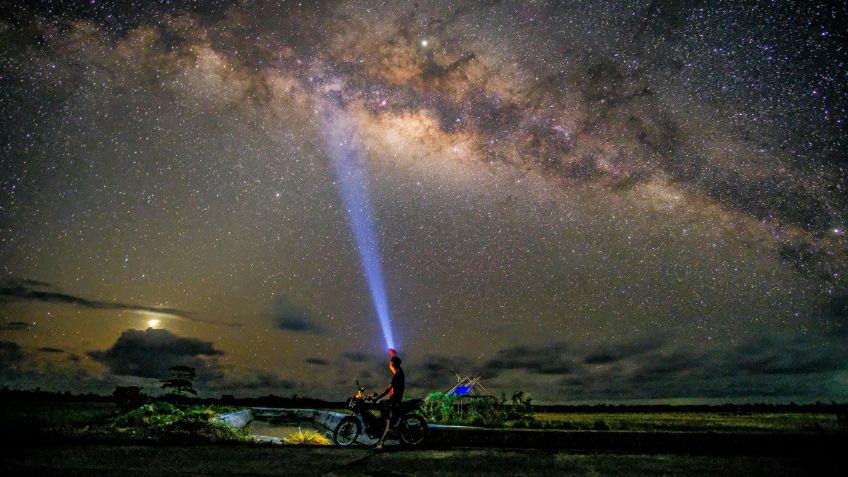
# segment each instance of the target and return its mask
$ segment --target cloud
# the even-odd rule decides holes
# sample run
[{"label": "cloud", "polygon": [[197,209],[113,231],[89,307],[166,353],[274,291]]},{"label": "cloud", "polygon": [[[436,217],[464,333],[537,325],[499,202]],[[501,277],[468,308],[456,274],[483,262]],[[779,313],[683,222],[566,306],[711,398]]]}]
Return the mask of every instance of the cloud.
[{"label": "cloud", "polygon": [[666,346],[602,362],[610,366],[589,365],[595,360],[584,360],[584,365],[576,368],[574,373],[558,381],[560,394],[575,399],[649,399],[678,397],[723,398],[731,399],[757,397],[813,396],[829,393],[826,382],[837,373],[848,370],[848,348],[821,334],[782,337],[778,333],[746,339],[735,345],[727,347],[720,345],[701,351],[685,346],[670,348]]},{"label": "cloud", "polygon": [[106,365],[112,374],[162,379],[168,376],[168,368],[175,365],[184,365],[196,368],[199,376],[204,371],[208,373],[215,370],[215,364],[205,359],[224,354],[221,350],[216,349],[212,343],[192,338],[179,337],[164,329],[155,329],[149,328],[145,330],[127,330],[118,339],[112,347],[104,351],[92,351],[86,354],[93,359]]},{"label": "cloud", "polygon": [[236,371],[230,370],[226,373],[222,373],[215,378],[200,381],[197,387],[201,390],[230,393],[269,394],[281,394],[281,391],[290,391],[299,388],[299,382],[269,372],[257,370],[250,370]]},{"label": "cloud", "polygon": [[610,364],[631,357],[650,352],[663,345],[667,340],[667,336],[663,334],[646,334],[631,340],[618,343],[605,343],[593,350],[583,358],[583,362],[587,364]]},{"label": "cloud", "polygon": [[718,360],[720,370],[730,374],[771,375],[817,374],[848,369],[848,347],[838,341],[822,339],[822,336],[805,336],[801,335],[783,339],[773,336],[764,336],[742,343]]},{"label": "cloud", "polygon": [[[558,400],[602,400],[663,399],[680,397],[741,399],[755,397],[793,398],[799,396],[833,395],[834,390],[828,387],[834,376],[848,369],[848,346],[844,346],[841,336],[823,333],[811,333],[805,336],[783,335],[773,332],[763,336],[752,336],[733,345],[721,343],[704,349],[676,344],[664,333],[643,335],[618,344],[606,343],[587,353],[571,343],[560,342],[537,346],[515,346],[502,349],[491,359],[485,362],[483,377],[489,379],[489,387],[496,388],[504,373],[516,373],[528,382],[546,386],[546,391]],[[433,374],[427,377],[425,367],[422,373],[427,379],[435,379],[439,369],[447,368],[437,358],[432,366]],[[425,382],[427,387],[438,387],[439,382]]]},{"label": "cloud", "polygon": [[431,389],[447,389],[456,382],[458,374],[464,377],[469,374],[476,375],[472,368],[470,360],[464,358],[444,355],[429,355],[424,358],[423,363],[414,365],[408,374],[410,377],[409,386]]},{"label": "cloud", "polygon": [[506,348],[497,352],[494,357],[484,364],[484,377],[493,377],[507,370],[520,370],[532,373],[542,374],[563,375],[571,373],[575,369],[576,363],[574,350],[565,343],[559,342],[540,346],[518,346]]},{"label": "cloud", "polygon": [[6,370],[10,368],[15,368],[24,358],[24,354],[20,345],[11,341],[0,341],[0,370]]},{"label": "cloud", "polygon": [[323,328],[315,322],[308,310],[302,307],[293,304],[284,299],[280,299],[275,302],[272,314],[273,320],[275,324],[279,329],[294,332],[303,333],[324,334]]},{"label": "cloud", "polygon": [[8,321],[0,324],[0,331],[18,331],[27,330],[31,329],[34,325],[33,324],[19,321]]},{"label": "cloud", "polygon": [[138,305],[115,302],[108,302],[92,300],[69,294],[56,291],[54,287],[44,282],[25,279],[18,279],[4,283],[0,290],[0,300],[11,300],[63,304],[98,310],[108,310],[142,312],[170,316],[190,321],[227,326],[242,326],[242,323],[222,323],[198,318],[194,313],[174,308]]},{"label": "cloud", "polygon": [[39,350],[37,351],[48,353],[63,353],[66,351],[63,349],[52,347],[42,347],[37,349]]}]

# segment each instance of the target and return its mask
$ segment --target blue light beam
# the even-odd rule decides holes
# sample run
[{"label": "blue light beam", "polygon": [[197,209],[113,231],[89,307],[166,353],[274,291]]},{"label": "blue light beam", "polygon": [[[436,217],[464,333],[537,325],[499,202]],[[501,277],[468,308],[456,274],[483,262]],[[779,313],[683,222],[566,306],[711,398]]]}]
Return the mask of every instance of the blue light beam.
[{"label": "blue light beam", "polygon": [[374,217],[368,190],[368,176],[361,159],[358,137],[350,120],[344,112],[325,101],[320,106],[324,138],[327,144],[330,156],[330,160],[347,215],[347,220],[353,235],[365,278],[369,287],[374,307],[388,348],[395,348],[391,327],[389,307],[380,256],[380,250]]}]

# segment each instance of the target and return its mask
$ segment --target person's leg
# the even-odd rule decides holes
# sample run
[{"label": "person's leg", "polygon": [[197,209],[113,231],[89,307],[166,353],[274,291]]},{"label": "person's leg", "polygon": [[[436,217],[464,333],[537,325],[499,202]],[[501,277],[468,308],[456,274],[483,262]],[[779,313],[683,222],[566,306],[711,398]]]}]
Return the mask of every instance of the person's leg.
[{"label": "person's leg", "polygon": [[380,438],[380,439],[375,447],[377,449],[382,449],[383,444],[386,437],[389,431],[392,414],[391,408],[387,407],[384,416],[384,429]]}]

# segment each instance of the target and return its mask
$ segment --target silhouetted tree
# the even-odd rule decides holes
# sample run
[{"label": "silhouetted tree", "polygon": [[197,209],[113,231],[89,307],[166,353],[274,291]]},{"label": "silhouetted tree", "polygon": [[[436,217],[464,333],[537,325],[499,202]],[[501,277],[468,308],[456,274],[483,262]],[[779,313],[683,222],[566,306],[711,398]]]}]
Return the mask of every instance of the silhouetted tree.
[{"label": "silhouetted tree", "polygon": [[170,389],[169,394],[185,396],[192,395],[196,397],[197,393],[193,388],[193,381],[197,375],[194,367],[179,365],[169,368],[171,375],[171,379],[162,380],[162,389]]},{"label": "silhouetted tree", "polygon": [[116,386],[116,387],[112,394],[114,401],[119,408],[126,409],[137,407],[146,401],[147,397],[138,386]]}]

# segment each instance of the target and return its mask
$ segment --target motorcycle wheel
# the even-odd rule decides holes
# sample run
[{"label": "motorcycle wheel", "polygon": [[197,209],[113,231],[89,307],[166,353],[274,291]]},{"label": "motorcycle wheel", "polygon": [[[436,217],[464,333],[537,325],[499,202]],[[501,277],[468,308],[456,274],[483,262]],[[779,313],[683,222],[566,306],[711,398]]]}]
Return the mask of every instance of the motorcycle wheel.
[{"label": "motorcycle wheel", "polygon": [[402,417],[399,426],[399,430],[400,436],[403,442],[410,445],[416,445],[421,443],[424,439],[427,433],[428,429],[427,421],[423,417],[413,414],[409,414]]},{"label": "motorcycle wheel", "polygon": [[340,446],[347,446],[355,443],[361,432],[361,427],[359,419],[354,416],[347,416],[342,419],[336,427],[333,434],[333,438],[335,443]]}]

